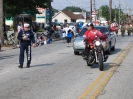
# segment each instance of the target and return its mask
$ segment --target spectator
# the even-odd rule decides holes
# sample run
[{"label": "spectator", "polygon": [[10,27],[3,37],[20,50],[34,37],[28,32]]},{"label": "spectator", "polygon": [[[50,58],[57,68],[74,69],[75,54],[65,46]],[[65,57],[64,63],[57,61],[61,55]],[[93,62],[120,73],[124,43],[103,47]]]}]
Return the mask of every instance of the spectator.
[{"label": "spectator", "polygon": [[82,27],[82,23],[80,22],[78,23],[79,33],[81,31]]},{"label": "spectator", "polygon": [[50,32],[50,37],[55,38],[54,33],[55,32],[53,27],[51,27]]},{"label": "spectator", "polygon": [[43,32],[41,35],[41,45],[44,45],[44,39],[45,37]]},{"label": "spectator", "polygon": [[53,38],[49,37],[47,43],[47,44],[51,44],[52,43],[52,39]]},{"label": "spectator", "polygon": [[36,45],[39,46],[41,45],[41,37],[38,33]]},{"label": "spectator", "polygon": [[48,31],[45,27],[44,29],[44,35],[47,36],[48,35]]},{"label": "spectator", "polygon": [[20,21],[17,27],[18,32],[18,34],[20,30],[23,30],[23,27],[21,22]]}]

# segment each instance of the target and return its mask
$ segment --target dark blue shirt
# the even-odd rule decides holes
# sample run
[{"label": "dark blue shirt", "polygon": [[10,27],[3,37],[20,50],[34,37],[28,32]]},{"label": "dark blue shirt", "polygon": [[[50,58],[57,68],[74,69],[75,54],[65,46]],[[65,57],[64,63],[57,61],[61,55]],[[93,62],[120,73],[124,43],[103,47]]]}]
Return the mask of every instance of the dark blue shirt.
[{"label": "dark blue shirt", "polygon": [[[33,32],[29,31],[31,30],[27,31],[22,30],[18,33],[18,37],[17,37],[19,41],[20,39],[20,43],[23,44],[29,44],[30,46],[31,43],[35,43],[35,41]],[[21,39],[24,37],[22,36],[27,36],[27,39],[25,40]]]}]

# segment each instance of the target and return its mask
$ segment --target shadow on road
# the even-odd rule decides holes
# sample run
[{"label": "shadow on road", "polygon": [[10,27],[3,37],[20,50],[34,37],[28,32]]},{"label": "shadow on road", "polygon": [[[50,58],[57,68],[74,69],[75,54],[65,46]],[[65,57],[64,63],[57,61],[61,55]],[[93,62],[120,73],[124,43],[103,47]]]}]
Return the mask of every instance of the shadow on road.
[{"label": "shadow on road", "polygon": [[13,58],[15,58],[13,57],[17,55],[7,55],[9,56],[4,56],[0,57],[0,60],[5,59]]},{"label": "shadow on road", "polygon": [[41,67],[46,66],[51,66],[55,64],[56,63],[53,63],[49,64],[40,64],[32,66],[29,67],[36,67],[43,66]]},{"label": "shadow on road", "polygon": [[121,51],[122,51],[122,49],[116,48],[115,51],[111,51],[111,55],[116,54]]},{"label": "shadow on road", "polygon": [[[115,63],[104,63],[104,71],[108,71],[109,70],[113,67],[119,65]],[[93,69],[98,68],[99,70],[99,65],[98,64],[94,64],[91,68]]]}]

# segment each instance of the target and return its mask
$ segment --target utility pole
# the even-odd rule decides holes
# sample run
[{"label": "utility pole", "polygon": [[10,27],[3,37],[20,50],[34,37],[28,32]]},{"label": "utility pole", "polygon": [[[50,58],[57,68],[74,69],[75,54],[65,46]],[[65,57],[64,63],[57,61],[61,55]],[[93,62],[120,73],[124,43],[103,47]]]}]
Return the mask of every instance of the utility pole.
[{"label": "utility pole", "polygon": [[90,0],[90,22],[92,22],[92,0]]},{"label": "utility pole", "polygon": [[116,5],[115,7],[115,22],[116,20]]},{"label": "utility pole", "polygon": [[110,9],[110,25],[112,21],[112,0],[109,1]]},{"label": "utility pole", "polygon": [[121,7],[120,0],[119,1],[119,24],[120,26],[121,14]]},{"label": "utility pole", "polygon": [[51,29],[52,22],[51,24],[52,18],[52,12],[51,14],[52,10],[51,4],[52,0],[49,0],[49,5],[48,3],[49,7],[49,32]]},{"label": "utility pole", "polygon": [[[94,12],[96,13],[96,8],[95,0],[93,0]],[[96,22],[97,14],[95,14],[95,18],[94,16],[95,20],[95,24],[96,26]]]},{"label": "utility pole", "polygon": [[95,0],[93,2],[94,6],[94,10],[96,13],[96,7]]},{"label": "utility pole", "polygon": [[3,44],[3,0],[0,0],[0,38],[2,41]]}]

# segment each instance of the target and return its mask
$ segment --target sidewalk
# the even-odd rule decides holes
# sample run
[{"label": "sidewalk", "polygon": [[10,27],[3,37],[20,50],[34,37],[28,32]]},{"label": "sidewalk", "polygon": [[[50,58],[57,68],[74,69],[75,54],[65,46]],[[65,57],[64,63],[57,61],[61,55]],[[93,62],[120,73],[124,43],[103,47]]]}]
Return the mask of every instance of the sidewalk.
[{"label": "sidewalk", "polygon": [[[1,51],[9,50],[14,49],[13,46],[4,46],[6,45],[2,46]],[[58,39],[53,39],[53,42],[58,41],[63,39],[61,38],[56,38]]]}]

